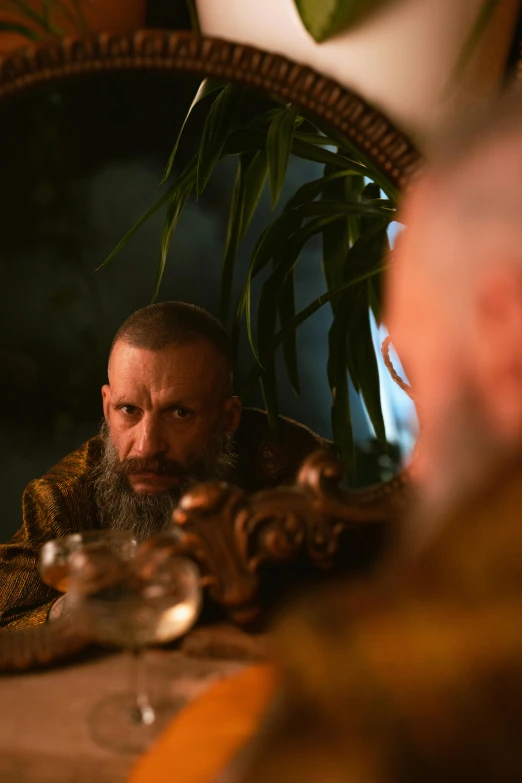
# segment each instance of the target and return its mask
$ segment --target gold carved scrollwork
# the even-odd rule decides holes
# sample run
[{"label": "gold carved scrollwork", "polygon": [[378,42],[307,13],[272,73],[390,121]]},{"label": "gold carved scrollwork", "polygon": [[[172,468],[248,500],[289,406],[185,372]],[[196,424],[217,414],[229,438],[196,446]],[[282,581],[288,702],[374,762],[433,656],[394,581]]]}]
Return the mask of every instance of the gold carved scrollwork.
[{"label": "gold carved scrollwork", "polygon": [[349,491],[342,486],[342,468],[333,452],[324,450],[316,453],[305,461],[294,486],[269,489],[248,496],[241,490],[221,482],[202,484],[187,493],[173,515],[173,522],[179,531],[178,541],[171,547],[178,553],[191,557],[201,569],[204,586],[208,586],[211,598],[226,609],[236,623],[246,623],[256,618],[261,609],[258,599],[261,579],[260,568],[264,563],[287,563],[304,554],[312,567],[328,570],[338,560],[342,561],[341,535],[346,531],[365,525],[394,521],[402,511],[408,495],[407,482],[401,477],[387,485],[380,485],[373,490]]}]

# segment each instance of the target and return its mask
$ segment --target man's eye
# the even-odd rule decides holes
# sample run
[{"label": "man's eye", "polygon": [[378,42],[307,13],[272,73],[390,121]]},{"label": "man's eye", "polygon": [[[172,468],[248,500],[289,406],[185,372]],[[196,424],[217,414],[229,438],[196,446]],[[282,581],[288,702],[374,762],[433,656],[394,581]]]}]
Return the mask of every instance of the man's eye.
[{"label": "man's eye", "polygon": [[180,407],[179,407],[172,409],[172,412],[175,418],[184,419],[188,418],[190,415],[191,411],[188,409]]},{"label": "man's eye", "polygon": [[127,415],[131,416],[136,414],[138,410],[136,406],[130,405],[124,405],[120,407],[120,410]]}]

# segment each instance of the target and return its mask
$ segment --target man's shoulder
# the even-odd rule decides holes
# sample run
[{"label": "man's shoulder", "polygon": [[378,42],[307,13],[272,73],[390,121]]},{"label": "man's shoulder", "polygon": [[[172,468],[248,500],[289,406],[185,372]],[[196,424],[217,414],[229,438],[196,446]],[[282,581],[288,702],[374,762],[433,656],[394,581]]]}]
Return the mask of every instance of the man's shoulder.
[{"label": "man's shoulder", "polygon": [[302,462],[310,454],[322,448],[331,447],[331,442],[321,437],[304,425],[284,416],[279,416],[278,436],[274,434],[270,426],[266,412],[256,408],[245,408],[236,435],[236,439],[240,460],[239,470],[240,482],[246,489],[250,491],[292,482],[295,478]]},{"label": "man's shoulder", "polygon": [[95,436],[87,441],[78,448],[64,457],[57,463],[42,475],[39,479],[36,479],[28,486],[45,484],[55,486],[58,488],[68,486],[77,482],[82,483],[89,475],[100,456],[102,448],[102,443],[99,436]]},{"label": "man's shoulder", "polygon": [[100,457],[102,445],[99,437],[94,437],[66,456],[39,478],[33,480],[26,486],[22,499],[24,525],[16,534],[13,540],[23,541],[37,548],[45,540],[92,528],[97,526],[97,513],[92,484],[89,480],[91,471]]}]

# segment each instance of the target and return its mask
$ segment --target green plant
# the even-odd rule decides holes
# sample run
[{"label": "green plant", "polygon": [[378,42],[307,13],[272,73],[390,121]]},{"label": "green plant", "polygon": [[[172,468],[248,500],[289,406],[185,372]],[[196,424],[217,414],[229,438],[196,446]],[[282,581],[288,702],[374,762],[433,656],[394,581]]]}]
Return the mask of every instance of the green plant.
[{"label": "green plant", "polygon": [[343,28],[356,24],[381,6],[393,0],[294,0],[296,6],[303,23],[307,30],[317,42],[321,42],[330,37]]},{"label": "green plant", "polygon": [[[271,424],[277,430],[277,402],[274,354],[282,347],[287,370],[294,390],[299,394],[299,370],[297,356],[297,331],[300,324],[328,302],[333,310],[333,322],[329,333],[327,373],[332,393],[332,422],[334,438],[348,475],[354,475],[354,451],[347,376],[363,398],[378,439],[385,444],[385,431],[380,402],[379,378],[370,327],[370,310],[380,322],[380,277],[388,262],[387,228],[395,216],[395,190],[389,181],[360,157],[345,138],[331,135],[331,131],[299,113],[295,107],[273,103],[262,112],[244,116],[244,89],[207,80],[203,81],[175,142],[162,185],[169,184],[153,205],[121,241],[104,263],[109,262],[147,219],[163,206],[165,213],[154,299],[158,295],[172,237],[189,197],[202,195],[219,161],[229,155],[238,160],[222,267],[221,318],[231,329],[236,347],[241,329],[245,324],[255,363],[241,391],[244,399],[259,381]],[[278,206],[291,154],[324,165],[323,176],[300,187],[258,238],[238,302],[231,303],[238,249],[252,221],[262,193],[268,183],[274,209]],[[44,0],[38,12],[25,0],[0,0],[0,9],[9,15],[0,22],[0,31],[17,32],[32,40],[63,34],[56,20],[66,19],[80,29],[85,27],[80,0]],[[307,28],[317,40],[323,40],[344,26],[356,23],[389,0],[294,0]],[[295,269],[305,244],[317,234],[322,238],[325,291],[300,312],[296,312],[294,288]],[[212,99],[195,153],[178,173],[173,171],[183,131],[196,104]],[[462,70],[499,0],[485,0],[455,70]],[[262,273],[268,274],[263,286],[256,316],[257,339],[254,335],[251,296],[252,280]],[[194,25],[198,19],[191,1]]]},{"label": "green plant", "polygon": [[[287,371],[295,392],[299,394],[299,370],[297,358],[297,327],[318,308],[330,303],[335,317],[329,334],[328,377],[332,392],[332,421],[334,438],[348,474],[354,473],[354,452],[348,388],[348,372],[356,389],[360,391],[379,440],[385,444],[385,431],[380,402],[379,378],[370,325],[370,309],[380,321],[380,274],[385,265],[388,251],[387,228],[395,216],[395,189],[387,178],[364,162],[345,138],[332,138],[328,130],[300,114],[294,106],[268,103],[262,112],[247,112],[244,88],[205,80],[201,85],[175,141],[162,184],[170,182],[185,129],[195,106],[204,100],[210,104],[196,144],[196,150],[163,193],[120,242],[103,264],[109,263],[144,222],[161,207],[166,208],[154,298],[158,295],[170,243],[188,198],[202,195],[219,160],[232,155],[237,161],[223,260],[221,284],[221,319],[231,330],[235,347],[244,323],[255,362],[240,395],[245,399],[259,380],[272,428],[277,429],[278,406],[275,371],[275,353],[282,345]],[[238,249],[253,218],[264,188],[269,186],[273,209],[278,206],[291,154],[323,165],[323,176],[298,188],[257,240],[238,302],[231,303]],[[304,245],[314,235],[322,236],[326,291],[301,312],[295,312],[294,275]],[[251,296],[252,281],[263,271],[267,276],[262,288],[256,316],[257,340],[254,336]]]},{"label": "green plant", "polygon": [[86,25],[81,0],[43,0],[40,11],[26,0],[0,0],[0,32],[15,33],[31,41],[36,41],[51,37],[61,37],[64,33],[57,19],[68,23],[79,31],[85,31]]}]

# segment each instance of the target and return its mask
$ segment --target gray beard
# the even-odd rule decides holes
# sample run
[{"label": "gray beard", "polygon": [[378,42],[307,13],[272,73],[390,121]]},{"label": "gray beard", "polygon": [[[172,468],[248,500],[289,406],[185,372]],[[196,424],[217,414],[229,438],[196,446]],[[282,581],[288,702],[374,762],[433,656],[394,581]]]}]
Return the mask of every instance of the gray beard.
[{"label": "gray beard", "polygon": [[214,480],[234,481],[237,459],[232,437],[226,433],[218,432],[213,435],[205,454],[200,457],[192,459],[185,467],[179,483],[168,491],[163,493],[139,494],[134,491],[126,475],[122,474],[120,460],[116,449],[111,440],[108,425],[103,421],[100,432],[103,445],[102,457],[92,474],[95,499],[101,526],[109,529],[130,531],[141,541],[151,537],[166,528],[170,522],[172,513],[185,493],[194,486],[205,481]]}]

